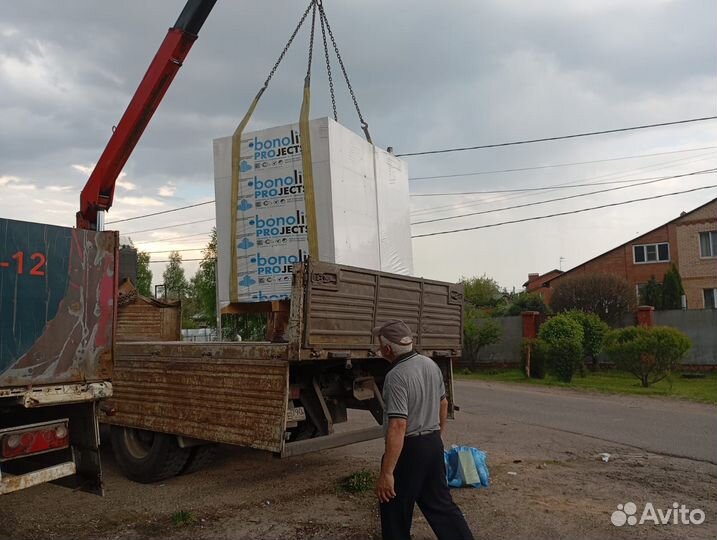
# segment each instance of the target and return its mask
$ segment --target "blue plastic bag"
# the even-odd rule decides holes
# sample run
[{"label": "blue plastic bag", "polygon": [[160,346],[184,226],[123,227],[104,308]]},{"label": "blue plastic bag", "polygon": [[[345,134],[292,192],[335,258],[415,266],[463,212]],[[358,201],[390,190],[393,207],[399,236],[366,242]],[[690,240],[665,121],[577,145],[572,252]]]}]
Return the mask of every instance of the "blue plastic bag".
[{"label": "blue plastic bag", "polygon": [[470,447],[453,445],[450,450],[444,451],[444,459],[446,470],[447,484],[451,487],[456,487],[471,486],[475,488],[485,487],[489,487],[490,483],[490,476],[486,462],[486,453],[478,449]]}]

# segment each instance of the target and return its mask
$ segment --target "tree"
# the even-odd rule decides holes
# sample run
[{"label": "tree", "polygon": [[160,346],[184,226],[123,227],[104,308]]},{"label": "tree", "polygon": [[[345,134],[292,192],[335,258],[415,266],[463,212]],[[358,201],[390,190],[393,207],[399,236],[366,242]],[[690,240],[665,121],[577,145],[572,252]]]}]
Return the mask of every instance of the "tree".
[{"label": "tree", "polygon": [[682,295],[684,295],[684,290],[679,272],[676,266],[673,264],[668,272],[664,276],[662,287],[662,308],[667,310],[672,309],[681,309],[682,305]]},{"label": "tree", "polygon": [[148,297],[153,296],[151,288],[153,275],[149,265],[150,263],[150,255],[146,252],[140,251],[137,255],[137,289],[140,295]]},{"label": "tree", "polygon": [[515,296],[505,310],[505,314],[512,316],[516,316],[525,311],[536,311],[543,314],[547,314],[550,313],[550,309],[543,299],[543,297],[538,293],[522,292]]},{"label": "tree", "polygon": [[493,279],[488,277],[484,274],[482,277],[462,278],[460,282],[464,285],[464,294],[466,301],[476,307],[487,307],[494,306],[501,297],[501,289],[497,282]]},{"label": "tree", "polygon": [[656,280],[654,274],[648,281],[645,286],[644,292],[640,300],[642,304],[654,307],[657,311],[663,308],[663,285]]},{"label": "tree", "polygon": [[691,341],[686,335],[676,329],[668,327],[629,327],[612,331],[607,335],[605,349],[609,358],[615,363],[617,367],[634,375],[639,378],[643,387],[647,387],[667,377],[679,364],[691,347]]},{"label": "tree", "polygon": [[540,327],[539,334],[541,353],[545,355],[548,368],[560,381],[570,383],[576,369],[582,364],[584,332],[581,324],[568,314],[560,314],[550,319]]},{"label": "tree", "polygon": [[633,309],[635,302],[635,294],[627,281],[617,276],[602,274],[588,274],[560,279],[552,296],[551,307],[556,313],[575,309],[586,312],[595,314],[607,323],[614,325],[620,322],[623,315]]},{"label": "tree", "polygon": [[464,318],[464,355],[468,357],[470,361],[470,369],[474,370],[478,361],[480,351],[483,347],[499,342],[501,337],[502,330],[499,324],[493,319],[483,316],[480,311],[470,306],[466,306],[466,310]]},{"label": "tree", "polygon": [[163,278],[166,289],[166,295],[168,299],[177,300],[182,300],[186,297],[189,287],[182,264],[182,258],[178,251],[172,251],[169,256],[169,262],[163,273]]},{"label": "tree", "polygon": [[[606,336],[610,329],[607,324],[596,315],[592,313],[587,313],[580,311],[575,310],[565,313],[570,317],[580,323],[583,329],[583,339],[582,343],[583,349],[583,357],[591,360],[594,372],[598,367],[598,356],[603,348]],[[583,369],[581,366],[581,375]]]},{"label": "tree", "polygon": [[217,233],[215,227],[211,233],[210,239],[203,251],[203,257],[196,274],[192,279],[192,283],[198,309],[198,314],[207,325],[213,328],[216,328],[216,268],[217,246]]}]

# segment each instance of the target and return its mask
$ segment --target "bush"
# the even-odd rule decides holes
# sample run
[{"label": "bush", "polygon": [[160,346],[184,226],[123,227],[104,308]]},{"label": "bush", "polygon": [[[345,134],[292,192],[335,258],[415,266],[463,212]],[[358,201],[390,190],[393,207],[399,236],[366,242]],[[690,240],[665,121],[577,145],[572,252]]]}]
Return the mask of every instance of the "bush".
[{"label": "bush", "polygon": [[475,370],[478,362],[480,350],[486,346],[497,343],[500,339],[502,334],[502,330],[499,324],[494,320],[481,315],[479,311],[469,306],[466,306],[464,318],[464,359],[469,360],[471,369]]},{"label": "bush", "polygon": [[576,321],[582,326],[583,332],[583,339],[582,343],[583,349],[583,358],[590,360],[593,366],[593,370],[597,370],[598,365],[598,356],[603,349],[605,337],[609,331],[609,326],[596,315],[592,313],[587,313],[580,311],[574,310],[565,313],[571,318]]},{"label": "bush", "polygon": [[583,329],[581,324],[565,313],[552,318],[541,326],[539,334],[541,353],[545,355],[548,369],[562,382],[570,382],[576,370],[582,362],[583,354]]},{"label": "bush", "polygon": [[623,315],[633,309],[635,302],[635,295],[633,289],[626,280],[613,275],[592,274],[559,279],[551,300],[551,307],[555,313],[572,310],[578,310],[598,315],[601,319],[609,324],[619,323]]},{"label": "bush", "polygon": [[610,359],[618,368],[634,375],[640,380],[643,387],[647,387],[667,377],[679,364],[691,347],[691,341],[686,335],[676,329],[668,327],[630,327],[609,332],[606,340],[605,349]]},{"label": "bush", "polygon": [[525,372],[528,351],[530,348],[530,368],[529,377],[531,378],[544,379],[546,374],[545,348],[540,340],[527,338],[523,340],[521,348],[521,369],[524,374]]},{"label": "bush", "polygon": [[520,292],[505,309],[505,313],[509,316],[516,316],[525,311],[535,311],[544,314],[549,314],[550,310],[540,294],[536,293]]}]

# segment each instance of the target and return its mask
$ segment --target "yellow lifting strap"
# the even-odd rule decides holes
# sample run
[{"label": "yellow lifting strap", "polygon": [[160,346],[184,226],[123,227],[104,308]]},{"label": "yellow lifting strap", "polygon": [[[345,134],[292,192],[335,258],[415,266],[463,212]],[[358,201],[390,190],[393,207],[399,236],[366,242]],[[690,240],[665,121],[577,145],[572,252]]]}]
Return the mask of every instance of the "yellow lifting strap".
[{"label": "yellow lifting strap", "polygon": [[310,259],[318,260],[319,256],[317,226],[316,209],[311,148],[310,129],[309,123],[310,105],[310,80],[308,76],[304,83],[303,98],[300,114],[300,142],[302,154],[302,161],[305,197],[305,210],[307,221],[307,229]]},{"label": "yellow lifting strap", "polygon": [[230,302],[234,303],[239,301],[238,295],[237,274],[237,207],[239,203],[239,192],[241,168],[241,140],[245,129],[266,87],[262,87],[255,97],[246,113],[236,129],[232,137],[231,198],[231,267],[230,271],[231,275],[230,286]]},{"label": "yellow lifting strap", "polygon": [[[239,302],[238,285],[237,241],[238,227],[237,223],[242,164],[241,143],[244,131],[260,99],[294,39],[310,12],[312,16],[310,32],[309,51],[307,73],[304,81],[303,96],[299,120],[300,145],[304,184],[304,195],[309,257],[318,260],[319,254],[316,202],[313,173],[310,128],[310,107],[311,95],[310,88],[311,72],[316,16],[318,11],[320,21],[332,101],[334,105],[334,119],[338,120],[336,111],[331,74],[327,36],[329,37],[367,140],[371,142],[368,126],[362,115],[332,31],[325,13],[322,0],[310,0],[309,4],[262,87],[254,99],[232,137],[231,206],[231,251],[230,302],[235,303]],[[251,156],[243,156],[244,159],[251,160]]]}]

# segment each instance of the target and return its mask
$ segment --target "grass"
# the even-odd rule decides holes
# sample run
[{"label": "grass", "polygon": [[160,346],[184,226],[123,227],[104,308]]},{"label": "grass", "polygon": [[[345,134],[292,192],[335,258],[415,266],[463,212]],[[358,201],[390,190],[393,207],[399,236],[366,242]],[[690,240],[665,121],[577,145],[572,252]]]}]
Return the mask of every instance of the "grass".
[{"label": "grass", "polygon": [[375,484],[375,475],[369,471],[363,470],[358,472],[357,472],[350,475],[341,480],[340,484],[340,488],[344,491],[349,493],[356,494],[372,491]]},{"label": "grass", "polygon": [[175,527],[180,527],[190,525],[196,523],[197,519],[196,515],[192,511],[180,510],[171,515],[171,521]]},{"label": "grass", "polygon": [[644,389],[637,378],[630,374],[618,371],[611,371],[592,373],[583,378],[576,374],[571,383],[563,383],[548,375],[543,379],[526,379],[523,373],[517,369],[501,371],[489,371],[469,373],[456,373],[456,378],[461,379],[519,383],[543,386],[561,387],[582,390],[625,394],[673,397],[717,405],[717,374],[713,373],[705,374],[704,378],[687,378],[678,373],[674,373],[667,379],[661,381]]}]

